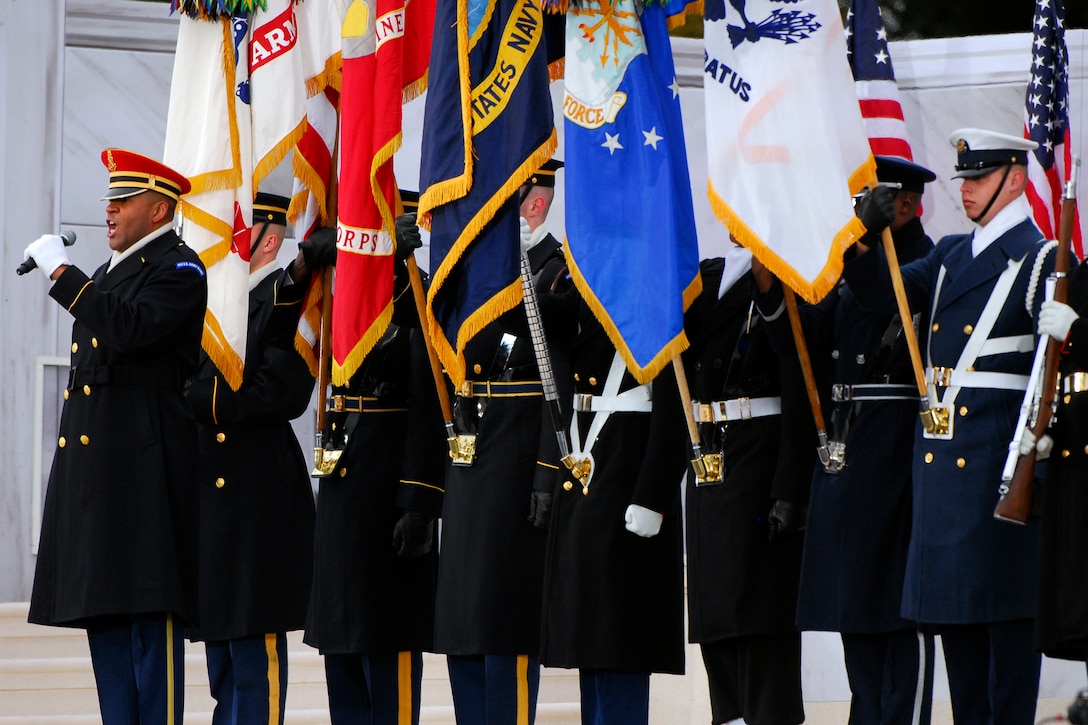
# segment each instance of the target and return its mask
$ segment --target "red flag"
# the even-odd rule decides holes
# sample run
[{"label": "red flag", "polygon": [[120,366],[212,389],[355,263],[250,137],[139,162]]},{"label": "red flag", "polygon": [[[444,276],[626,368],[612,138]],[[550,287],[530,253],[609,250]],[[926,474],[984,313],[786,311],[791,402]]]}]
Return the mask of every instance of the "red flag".
[{"label": "red flag", "polygon": [[390,0],[377,0],[375,4],[353,3],[347,10],[342,28],[342,59],[340,174],[338,203],[336,300],[333,309],[333,383],[345,384],[384,332],[392,316],[394,229],[398,193],[391,159],[401,143],[402,102],[425,88],[430,32],[434,17],[433,0]]}]

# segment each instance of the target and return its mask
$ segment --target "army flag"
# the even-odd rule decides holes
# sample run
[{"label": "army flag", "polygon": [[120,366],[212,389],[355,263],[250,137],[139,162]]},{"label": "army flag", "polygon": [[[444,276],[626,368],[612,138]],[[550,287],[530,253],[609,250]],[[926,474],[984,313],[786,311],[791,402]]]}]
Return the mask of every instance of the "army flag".
[{"label": "army flag", "polygon": [[[1038,0],[1034,13],[1031,75],[1026,94],[1024,115],[1025,121],[1024,136],[1038,143],[1038,148],[1028,156],[1029,180],[1026,193],[1037,225],[1045,236],[1052,239],[1057,238],[1061,213],[1061,200],[1063,185],[1069,178],[1072,166],[1070,136],[1068,55],[1064,32],[1064,8],[1061,0]],[[1079,259],[1085,258],[1079,220],[1074,220],[1072,248]]]},{"label": "army flag", "polygon": [[688,345],[683,332],[683,313],[700,290],[699,257],[677,82],[667,30],[667,13],[671,7],[683,7],[683,3],[646,4],[640,15],[633,0],[588,0],[576,8],[572,6],[567,17],[566,93],[564,99],[567,257],[576,286],[609,335],[631,373],[642,383],[651,379]]},{"label": "army flag", "polygon": [[167,119],[164,163],[190,178],[193,190],[181,200],[179,208],[183,220],[183,238],[200,256],[208,272],[208,301],[202,343],[205,351],[234,390],[241,385],[248,323],[248,287],[253,190],[248,61],[249,18],[220,16],[202,20],[181,16]]},{"label": "army flag", "polygon": [[707,119],[708,191],[712,208],[737,241],[750,249],[762,263],[803,298],[814,303],[831,290],[841,274],[843,252],[865,232],[853,211],[852,195],[876,182],[875,164],[862,118],[847,57],[841,16],[835,0],[799,0],[784,5],[780,0],[706,0],[704,33],[705,47],[704,88]]},{"label": "army flag", "polygon": [[[342,27],[342,70],[340,151],[341,155],[338,202],[336,299],[333,309],[333,382],[345,385],[385,330],[392,316],[393,288],[394,219],[397,212],[397,188],[393,171],[393,156],[401,143],[402,103],[418,94],[426,82],[426,59],[430,49],[423,44],[429,33],[414,27],[433,25],[433,4],[428,0],[354,0],[347,8]],[[408,45],[407,37],[414,37],[416,45]]]},{"label": "army flag", "polygon": [[454,383],[460,384],[465,378],[464,346],[480,329],[521,302],[518,187],[552,155],[556,146],[541,6],[536,0],[440,0],[437,11],[422,142],[420,217],[430,225],[431,281],[427,303],[427,324],[437,353]]},{"label": "army flag", "polygon": [[261,181],[285,158],[301,137],[305,128],[306,90],[295,0],[265,0],[265,7],[256,11],[251,18],[251,30],[248,50],[254,168],[253,189],[260,190]]}]

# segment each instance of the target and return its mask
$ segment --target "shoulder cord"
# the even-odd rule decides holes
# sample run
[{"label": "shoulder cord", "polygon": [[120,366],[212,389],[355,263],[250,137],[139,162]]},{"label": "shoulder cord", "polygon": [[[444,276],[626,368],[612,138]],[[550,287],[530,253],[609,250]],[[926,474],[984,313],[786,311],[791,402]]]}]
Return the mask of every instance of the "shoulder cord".
[{"label": "shoulder cord", "polygon": [[1033,316],[1034,301],[1042,266],[1051,249],[1055,248],[1058,243],[1056,240],[1051,240],[1041,247],[1035,257],[1027,289],[1025,300],[1025,308],[1029,316]]}]

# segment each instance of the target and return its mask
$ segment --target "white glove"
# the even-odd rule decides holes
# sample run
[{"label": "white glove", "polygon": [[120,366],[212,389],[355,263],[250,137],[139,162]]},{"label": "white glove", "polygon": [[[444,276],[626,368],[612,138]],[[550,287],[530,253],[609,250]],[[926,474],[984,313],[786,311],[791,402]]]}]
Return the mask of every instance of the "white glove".
[{"label": "white glove", "polygon": [[1064,303],[1049,300],[1042,303],[1038,321],[1038,330],[1041,335],[1048,335],[1060,342],[1064,342],[1068,336],[1072,324],[1079,316],[1073,309]]},{"label": "white glove", "polygon": [[23,257],[24,261],[33,258],[39,270],[49,279],[59,266],[71,264],[62,236],[51,234],[43,235],[26,247]]},{"label": "white glove", "polygon": [[651,538],[659,533],[663,520],[663,514],[651,510],[636,504],[630,504],[627,508],[625,514],[625,522],[627,530],[639,536],[646,538]]},{"label": "white glove", "polygon": [[1019,452],[1021,456],[1028,455],[1034,447],[1036,454],[1036,460],[1040,461],[1046,459],[1050,456],[1053,446],[1053,438],[1045,433],[1037,442],[1034,435],[1030,428],[1025,427],[1020,441]]},{"label": "white glove", "polygon": [[532,232],[528,222],[524,217],[520,217],[520,247],[523,252],[528,252],[531,246],[531,241]]}]

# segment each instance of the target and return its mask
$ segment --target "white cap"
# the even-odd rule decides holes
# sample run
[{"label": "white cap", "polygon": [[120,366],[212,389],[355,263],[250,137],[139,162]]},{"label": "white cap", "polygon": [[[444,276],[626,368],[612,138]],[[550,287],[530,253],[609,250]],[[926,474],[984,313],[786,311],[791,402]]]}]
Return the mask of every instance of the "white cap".
[{"label": "white cap", "polygon": [[953,132],[949,138],[950,144],[956,149],[958,154],[955,178],[973,178],[990,173],[993,169],[1014,164],[1027,164],[1028,152],[1035,150],[1039,146],[1036,142],[1024,138],[977,128],[961,128]]}]

